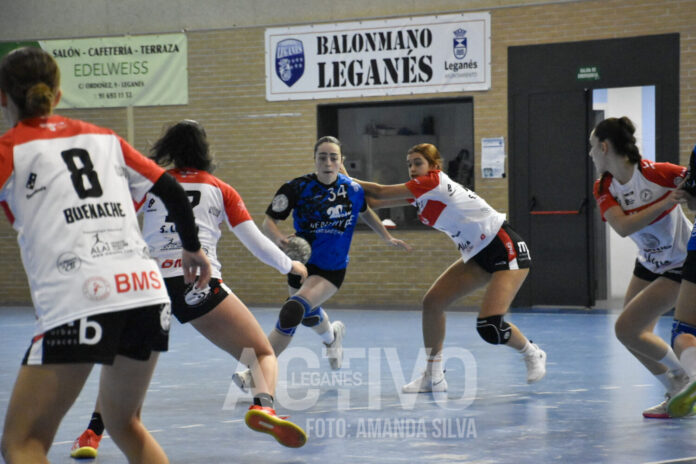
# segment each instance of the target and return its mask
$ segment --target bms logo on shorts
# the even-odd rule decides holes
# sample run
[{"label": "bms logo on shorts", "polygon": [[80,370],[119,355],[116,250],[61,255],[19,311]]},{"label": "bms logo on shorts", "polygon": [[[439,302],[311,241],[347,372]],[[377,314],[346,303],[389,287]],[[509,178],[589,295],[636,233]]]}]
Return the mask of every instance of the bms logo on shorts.
[{"label": "bms logo on shorts", "polygon": [[301,78],[304,72],[304,66],[305,60],[303,44],[300,40],[294,39],[284,39],[276,44],[275,62],[276,74],[289,88]]}]

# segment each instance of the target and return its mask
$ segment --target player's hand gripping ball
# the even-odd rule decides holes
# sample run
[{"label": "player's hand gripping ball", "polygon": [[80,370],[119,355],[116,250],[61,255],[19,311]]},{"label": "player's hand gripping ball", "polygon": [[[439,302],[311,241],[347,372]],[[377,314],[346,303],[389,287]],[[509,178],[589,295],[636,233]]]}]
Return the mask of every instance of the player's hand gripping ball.
[{"label": "player's hand gripping ball", "polygon": [[288,239],[287,244],[284,248],[286,255],[292,259],[300,262],[306,264],[310,257],[311,253],[311,247],[309,243],[304,239],[298,236],[292,236]]}]

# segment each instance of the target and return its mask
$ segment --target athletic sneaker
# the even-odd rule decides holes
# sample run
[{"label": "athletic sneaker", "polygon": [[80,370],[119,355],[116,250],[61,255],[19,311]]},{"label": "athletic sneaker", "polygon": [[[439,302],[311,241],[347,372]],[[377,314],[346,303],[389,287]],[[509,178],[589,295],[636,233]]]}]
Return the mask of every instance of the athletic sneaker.
[{"label": "athletic sneaker", "polygon": [[74,458],[96,458],[98,453],[98,448],[102,435],[98,435],[90,429],[86,429],[74,442],[71,451],[70,456]]},{"label": "athletic sneaker", "polygon": [[303,429],[297,425],[289,421],[284,417],[278,417],[272,408],[256,405],[252,405],[247,412],[245,416],[245,421],[249,428],[256,431],[272,435],[279,443],[287,447],[296,448],[302,447],[307,442],[307,436]]},{"label": "athletic sneaker", "polygon": [[439,378],[433,378],[430,373],[424,372],[423,374],[411,382],[402,387],[402,393],[414,393],[437,392],[447,392],[447,383],[444,374]]},{"label": "athletic sneaker", "polygon": [[343,355],[342,340],[346,330],[344,324],[340,321],[334,321],[331,325],[334,335],[334,341],[329,344],[325,344],[327,348],[326,355],[328,357],[331,368],[334,370],[340,369],[342,364]]},{"label": "athletic sneaker", "polygon": [[668,374],[671,378],[673,386],[669,391],[665,393],[665,400],[659,404],[643,411],[643,417],[647,418],[662,419],[669,419],[670,416],[667,410],[667,405],[671,398],[673,396],[684,388],[689,382],[688,376],[683,372],[675,375],[670,372]]},{"label": "athletic sneaker", "polygon": [[690,383],[678,393],[669,400],[667,405],[667,409],[669,416],[675,418],[688,416],[693,410],[695,404],[696,406],[696,381]]},{"label": "athletic sneaker", "polygon": [[253,385],[253,381],[250,369],[245,369],[247,370],[235,372],[232,377],[233,382],[244,392],[249,392]]},{"label": "athletic sneaker", "polygon": [[535,344],[531,343],[535,349],[529,355],[523,355],[527,370],[527,383],[529,384],[534,383],[542,379],[546,373],[546,360],[547,356],[545,352]]}]

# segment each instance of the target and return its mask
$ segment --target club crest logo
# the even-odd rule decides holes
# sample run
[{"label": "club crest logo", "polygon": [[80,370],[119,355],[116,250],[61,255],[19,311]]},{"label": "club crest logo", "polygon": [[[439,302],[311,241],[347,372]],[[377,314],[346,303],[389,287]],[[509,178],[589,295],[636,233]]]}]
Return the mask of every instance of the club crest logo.
[{"label": "club crest logo", "polygon": [[454,30],[453,47],[453,53],[456,59],[464,59],[467,53],[467,45],[466,30],[460,29]]},{"label": "club crest logo", "polygon": [[304,72],[305,60],[303,43],[299,40],[295,39],[284,39],[276,45],[275,61],[276,73],[279,78],[289,87],[290,87],[301,78]]}]

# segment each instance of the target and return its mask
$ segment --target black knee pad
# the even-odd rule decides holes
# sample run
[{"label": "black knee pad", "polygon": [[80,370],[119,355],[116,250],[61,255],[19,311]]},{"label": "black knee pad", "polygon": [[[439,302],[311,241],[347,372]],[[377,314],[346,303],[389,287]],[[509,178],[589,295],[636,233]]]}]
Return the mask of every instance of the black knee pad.
[{"label": "black knee pad", "polygon": [[296,327],[302,322],[305,310],[303,304],[295,299],[288,299],[281,308],[278,319],[279,326],[284,329],[288,329]]},{"label": "black knee pad", "polygon": [[487,342],[495,345],[508,343],[511,335],[511,327],[503,318],[503,316],[489,316],[491,317],[477,319],[477,330],[482,339]]}]

